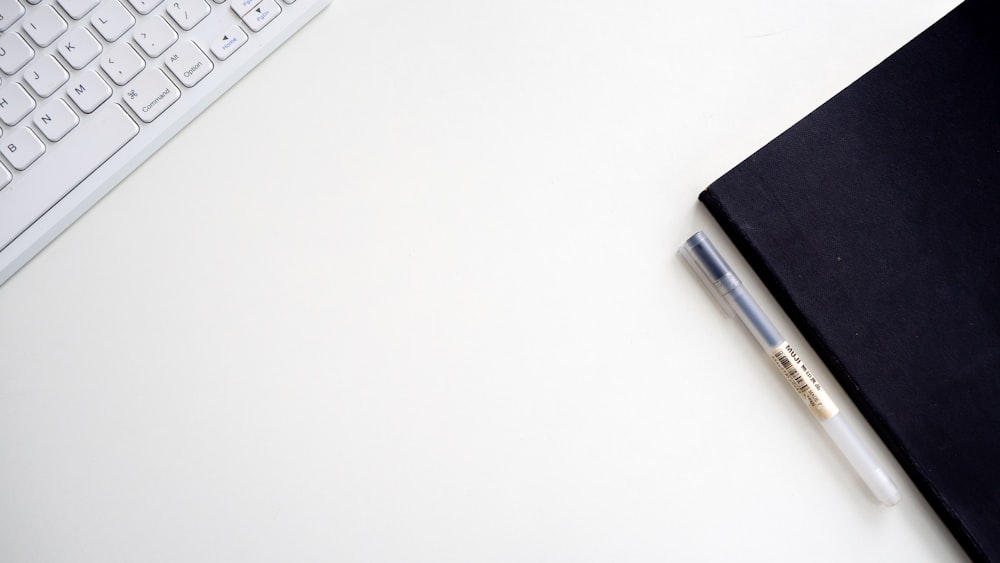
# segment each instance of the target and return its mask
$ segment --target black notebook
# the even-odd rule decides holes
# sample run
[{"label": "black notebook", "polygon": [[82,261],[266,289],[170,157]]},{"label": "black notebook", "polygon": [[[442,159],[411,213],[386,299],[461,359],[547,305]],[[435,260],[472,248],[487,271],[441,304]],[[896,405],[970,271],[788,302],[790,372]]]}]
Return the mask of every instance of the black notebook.
[{"label": "black notebook", "polygon": [[1000,2],[969,0],[710,186],[699,196],[821,357],[970,556],[980,561],[1000,561]]}]

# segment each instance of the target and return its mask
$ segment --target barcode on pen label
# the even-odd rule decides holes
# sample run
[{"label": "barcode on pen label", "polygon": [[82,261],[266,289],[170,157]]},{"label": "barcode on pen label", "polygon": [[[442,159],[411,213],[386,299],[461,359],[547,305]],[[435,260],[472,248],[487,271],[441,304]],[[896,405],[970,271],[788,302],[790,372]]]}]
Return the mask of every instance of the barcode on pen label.
[{"label": "barcode on pen label", "polygon": [[786,341],[771,350],[771,358],[787,381],[820,420],[826,420],[836,415],[839,411],[827,394],[792,347]]}]

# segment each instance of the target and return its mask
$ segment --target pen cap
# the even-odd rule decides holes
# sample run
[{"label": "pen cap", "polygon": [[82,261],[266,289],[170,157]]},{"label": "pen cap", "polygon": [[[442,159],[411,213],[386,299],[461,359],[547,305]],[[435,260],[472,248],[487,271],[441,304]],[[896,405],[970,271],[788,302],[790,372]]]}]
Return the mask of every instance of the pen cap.
[{"label": "pen cap", "polygon": [[736,313],[732,306],[724,297],[741,285],[741,281],[726,262],[703,231],[699,231],[687,239],[684,244],[680,247],[679,252],[706,287],[728,316],[732,316]]}]

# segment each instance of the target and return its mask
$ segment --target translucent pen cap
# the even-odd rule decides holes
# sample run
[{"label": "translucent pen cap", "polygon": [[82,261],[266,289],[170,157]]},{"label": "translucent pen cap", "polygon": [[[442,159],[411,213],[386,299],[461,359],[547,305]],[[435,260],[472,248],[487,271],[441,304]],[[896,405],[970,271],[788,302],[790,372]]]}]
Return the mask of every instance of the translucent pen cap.
[{"label": "translucent pen cap", "polygon": [[697,276],[703,283],[726,315],[732,317],[736,312],[724,297],[743,284],[703,231],[699,231],[686,240],[684,244],[679,248],[679,253],[688,263]]}]

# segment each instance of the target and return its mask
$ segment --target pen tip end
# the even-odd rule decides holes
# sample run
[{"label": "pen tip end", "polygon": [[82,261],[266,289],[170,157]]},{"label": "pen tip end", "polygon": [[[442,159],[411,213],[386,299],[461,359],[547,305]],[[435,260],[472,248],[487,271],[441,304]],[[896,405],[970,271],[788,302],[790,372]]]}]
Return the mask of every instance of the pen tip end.
[{"label": "pen tip end", "polygon": [[887,507],[891,507],[896,505],[901,501],[901,497],[898,491],[892,491],[891,496],[885,496],[880,499],[883,505]]},{"label": "pen tip end", "polygon": [[882,468],[878,468],[876,473],[877,481],[870,483],[872,490],[880,502],[887,507],[895,506],[901,499],[900,491],[894,482]]}]

